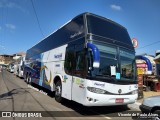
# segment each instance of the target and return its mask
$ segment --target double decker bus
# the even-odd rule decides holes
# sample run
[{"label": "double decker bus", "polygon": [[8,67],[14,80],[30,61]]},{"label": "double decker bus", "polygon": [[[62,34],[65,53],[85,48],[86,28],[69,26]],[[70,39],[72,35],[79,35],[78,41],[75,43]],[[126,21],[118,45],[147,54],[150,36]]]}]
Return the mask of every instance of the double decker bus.
[{"label": "double decker bus", "polygon": [[135,102],[138,96],[137,93],[137,79],[136,72],[135,55],[135,51],[128,33],[126,28],[115,22],[109,19],[90,13],[83,13],[74,18],[57,30],[34,46],[27,51],[26,56],[26,65],[24,69],[24,78],[28,84],[34,83],[47,89],[51,91],[55,91],[55,101],[61,102],[65,99],[71,100],[81,104],[85,106],[102,106],[121,105],[125,105],[130,104]]}]

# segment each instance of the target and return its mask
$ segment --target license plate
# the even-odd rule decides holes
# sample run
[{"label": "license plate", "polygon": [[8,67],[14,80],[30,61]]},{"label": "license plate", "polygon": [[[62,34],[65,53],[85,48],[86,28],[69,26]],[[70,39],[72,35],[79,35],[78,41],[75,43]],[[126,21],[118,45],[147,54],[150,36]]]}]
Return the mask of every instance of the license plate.
[{"label": "license plate", "polygon": [[123,103],[124,102],[124,98],[116,98],[115,101],[115,103]]}]

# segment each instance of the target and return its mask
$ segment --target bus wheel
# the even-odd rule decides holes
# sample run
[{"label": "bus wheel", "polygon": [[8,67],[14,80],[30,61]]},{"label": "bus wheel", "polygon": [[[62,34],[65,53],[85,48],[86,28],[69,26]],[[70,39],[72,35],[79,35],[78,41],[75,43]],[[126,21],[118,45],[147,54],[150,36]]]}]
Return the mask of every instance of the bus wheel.
[{"label": "bus wheel", "polygon": [[27,84],[31,84],[31,75],[27,75],[27,76],[26,80]]},{"label": "bus wheel", "polygon": [[26,78],[26,83],[28,84],[29,79],[29,75],[27,75]]},{"label": "bus wheel", "polygon": [[62,85],[60,79],[57,83],[56,81],[55,95],[55,100],[60,103],[64,100],[63,99],[61,95],[62,95]]},{"label": "bus wheel", "polygon": [[28,80],[28,84],[30,84],[31,86],[32,80],[31,75],[29,75]]}]

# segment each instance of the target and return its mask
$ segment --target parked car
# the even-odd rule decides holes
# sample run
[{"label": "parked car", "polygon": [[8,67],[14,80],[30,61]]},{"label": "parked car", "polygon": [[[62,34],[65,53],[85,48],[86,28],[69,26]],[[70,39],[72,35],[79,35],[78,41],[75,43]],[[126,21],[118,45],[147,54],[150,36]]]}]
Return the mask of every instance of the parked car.
[{"label": "parked car", "polygon": [[8,65],[5,64],[1,67],[3,67],[3,69],[7,69]]},{"label": "parked car", "polygon": [[157,114],[158,116],[153,119],[158,120],[160,120],[160,95],[158,96],[154,96],[146,98],[144,98],[144,99],[141,105],[140,104],[140,109],[142,113],[143,113],[150,114],[148,113],[153,114]]},{"label": "parked car", "polygon": [[0,66],[2,69],[6,69],[8,65],[4,64],[0,64]]}]

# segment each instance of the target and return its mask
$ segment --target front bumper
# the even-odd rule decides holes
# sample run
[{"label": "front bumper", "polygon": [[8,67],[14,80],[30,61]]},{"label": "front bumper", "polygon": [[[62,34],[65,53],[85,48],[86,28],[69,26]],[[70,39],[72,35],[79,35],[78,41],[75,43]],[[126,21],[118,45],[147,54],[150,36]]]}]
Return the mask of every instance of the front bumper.
[{"label": "front bumper", "polygon": [[[125,105],[135,103],[136,100],[138,96],[136,95],[138,94],[132,95],[112,95],[98,94],[89,92],[89,94],[87,94],[85,100],[82,101],[82,104],[85,106],[105,106],[120,105]],[[121,103],[117,103],[115,102],[117,98],[123,99],[125,100]]]}]

